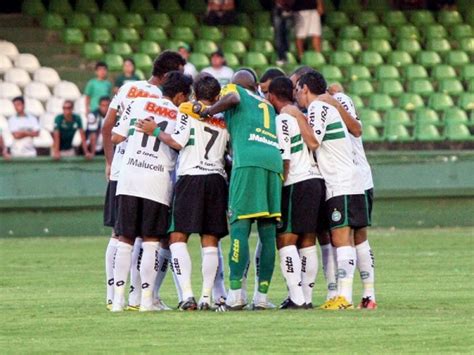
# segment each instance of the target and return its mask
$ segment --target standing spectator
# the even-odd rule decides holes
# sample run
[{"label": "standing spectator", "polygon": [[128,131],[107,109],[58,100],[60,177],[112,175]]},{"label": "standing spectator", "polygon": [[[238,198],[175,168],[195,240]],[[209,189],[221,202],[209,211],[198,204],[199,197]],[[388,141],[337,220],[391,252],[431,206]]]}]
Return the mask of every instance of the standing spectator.
[{"label": "standing spectator", "polygon": [[272,9],[272,20],[275,31],[275,45],[277,52],[278,58],[276,62],[277,65],[284,65],[287,61],[287,52],[289,51],[288,34],[291,27],[292,16],[292,12],[291,10],[295,0],[275,0],[274,5]]},{"label": "standing spectator", "polygon": [[295,11],[296,29],[296,45],[299,59],[301,59],[304,52],[304,42],[307,37],[312,37],[312,46],[315,51],[321,52],[321,36],[322,32],[321,23],[321,17],[324,12],[324,7],[323,0],[300,0],[295,3],[293,10]]},{"label": "standing spectator", "polygon": [[16,114],[10,117],[8,121],[9,129],[13,136],[14,140],[10,150],[13,157],[36,157],[37,153],[32,139],[39,136],[40,126],[36,117],[32,115],[25,113],[24,97],[14,97],[13,102]]},{"label": "standing spectator", "polygon": [[215,26],[220,25],[230,25],[236,23],[235,0],[208,0],[207,11],[204,21],[207,25]]},{"label": "standing spectator", "polygon": [[0,150],[2,155],[5,160],[10,160],[11,158],[11,157],[8,151],[8,148],[5,143],[3,139],[3,134],[1,126],[0,129]]},{"label": "standing spectator", "polygon": [[86,96],[86,113],[94,111],[98,108],[99,104],[99,99],[104,96],[111,96],[112,92],[112,84],[108,79],[107,81],[108,69],[106,62],[97,62],[95,69],[96,78],[90,80],[86,85],[84,92]]},{"label": "standing spectator", "polygon": [[230,67],[226,66],[226,62],[222,51],[219,50],[211,54],[211,67],[204,68],[202,71],[210,74],[218,80],[221,86],[227,85],[231,81],[234,71]]},{"label": "standing spectator", "polygon": [[140,80],[140,78],[135,72],[135,63],[133,59],[129,58],[128,58],[124,60],[122,69],[123,73],[116,77],[114,88],[114,93],[116,93],[121,86],[127,83],[132,81],[136,81]]},{"label": "standing spectator", "polygon": [[184,74],[190,76],[194,79],[198,74],[198,72],[195,67],[190,61],[189,63],[190,51],[190,47],[186,44],[181,46],[178,49],[178,51],[182,57],[186,60],[186,64],[184,66]]},{"label": "standing spectator", "polygon": [[55,124],[53,136],[54,141],[52,154],[54,159],[58,160],[62,157],[70,157],[76,155],[72,144],[74,136],[78,129],[81,137],[83,152],[88,160],[92,157],[88,150],[86,138],[81,119],[79,115],[73,113],[73,102],[70,100],[66,100],[63,104],[63,114],[58,115],[55,119]]},{"label": "standing spectator", "polygon": [[109,107],[111,101],[109,97],[104,96],[100,99],[99,104],[99,108],[93,112],[89,113],[87,117],[87,122],[86,137],[89,149],[90,154],[93,156],[97,154],[103,155],[103,150],[102,137],[101,133],[102,125]]}]

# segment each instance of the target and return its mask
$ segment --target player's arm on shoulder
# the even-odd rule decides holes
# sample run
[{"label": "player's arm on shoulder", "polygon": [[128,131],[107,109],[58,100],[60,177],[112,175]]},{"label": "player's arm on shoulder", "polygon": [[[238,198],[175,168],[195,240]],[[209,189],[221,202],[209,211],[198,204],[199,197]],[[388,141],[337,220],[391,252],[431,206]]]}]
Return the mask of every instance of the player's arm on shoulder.
[{"label": "player's arm on shoulder", "polygon": [[182,149],[182,146],[176,142],[173,138],[171,134],[165,132],[159,128],[157,124],[152,117],[144,119],[141,119],[136,122],[135,126],[138,131],[142,132],[147,135],[157,137],[160,141],[174,149],[178,150]]},{"label": "player's arm on shoulder", "polygon": [[127,110],[127,112],[124,112],[111,131],[111,143],[115,144],[115,145],[119,144],[127,139],[129,133],[130,125],[131,118],[129,116],[130,110]]},{"label": "player's arm on shoulder", "polygon": [[309,124],[307,118],[296,106],[292,105],[287,105],[282,109],[281,113],[286,113],[296,118],[303,140],[308,147],[311,151],[315,151],[320,145],[318,140],[316,139],[313,128]]},{"label": "player's arm on shoulder", "polygon": [[358,137],[362,136],[362,126],[357,118],[352,116],[346,107],[347,103],[340,102],[328,93],[318,96],[321,101],[325,102],[335,107],[339,113],[349,131],[353,136]]},{"label": "player's arm on shoulder", "polygon": [[221,90],[221,96],[219,100],[211,106],[202,111],[200,114],[201,117],[207,117],[216,115],[218,113],[226,111],[236,106],[240,103],[240,95],[237,86],[234,84],[226,84]]}]

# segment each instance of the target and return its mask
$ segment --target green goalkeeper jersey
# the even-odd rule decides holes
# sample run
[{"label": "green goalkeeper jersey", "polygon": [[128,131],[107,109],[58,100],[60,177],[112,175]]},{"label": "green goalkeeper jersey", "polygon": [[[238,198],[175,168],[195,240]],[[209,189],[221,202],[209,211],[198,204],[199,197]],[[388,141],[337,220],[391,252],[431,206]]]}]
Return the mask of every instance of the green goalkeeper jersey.
[{"label": "green goalkeeper jersey", "polygon": [[275,111],[272,105],[267,101],[248,90],[234,84],[228,84],[222,88],[221,96],[234,93],[240,96],[240,103],[233,108],[225,112],[225,119],[230,135],[233,154],[233,168],[246,167],[260,167],[278,173],[283,173],[283,166],[276,129],[275,115]]}]

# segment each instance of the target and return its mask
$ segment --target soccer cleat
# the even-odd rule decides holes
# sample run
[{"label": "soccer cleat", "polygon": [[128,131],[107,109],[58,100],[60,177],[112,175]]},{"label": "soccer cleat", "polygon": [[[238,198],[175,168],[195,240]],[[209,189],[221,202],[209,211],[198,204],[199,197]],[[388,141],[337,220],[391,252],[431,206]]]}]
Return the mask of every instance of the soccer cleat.
[{"label": "soccer cleat", "polygon": [[195,299],[193,298],[195,297],[191,297],[186,300],[181,302],[178,308],[178,310],[183,311],[193,311],[197,309],[197,304]]},{"label": "soccer cleat", "polygon": [[142,305],[139,306],[139,312],[153,312],[160,311],[162,310],[160,306],[155,304],[152,304],[148,306]]},{"label": "soccer cleat", "polygon": [[346,300],[347,299],[343,296],[337,296],[327,301],[322,305],[320,307],[321,309],[330,310],[339,310],[352,309],[354,308],[352,304]]},{"label": "soccer cleat", "polygon": [[128,306],[124,309],[127,311],[139,311],[140,309],[140,305],[126,305]]},{"label": "soccer cleat", "polygon": [[360,309],[368,309],[372,310],[377,309],[377,305],[376,302],[371,299],[371,297],[364,297],[361,302],[357,308]]},{"label": "soccer cleat", "polygon": [[220,312],[237,311],[241,311],[245,309],[246,304],[240,304],[232,305],[232,306],[225,303],[218,305],[217,309],[216,307],[216,312]]},{"label": "soccer cleat", "polygon": [[313,309],[314,308],[312,303],[307,303],[309,304],[305,304],[305,308],[308,309]]},{"label": "soccer cleat", "polygon": [[107,303],[107,304],[106,306],[107,310],[111,311],[113,306],[113,302],[112,300],[108,300]]},{"label": "soccer cleat", "polygon": [[211,305],[210,307],[209,303],[205,302],[200,302],[198,305],[198,309],[201,311],[207,311],[211,310]]},{"label": "soccer cleat", "polygon": [[164,311],[168,311],[172,310],[172,308],[165,304],[160,298],[156,298],[153,302],[153,306],[154,305],[161,309],[160,310]]},{"label": "soccer cleat", "polygon": [[263,303],[257,303],[253,302],[247,307],[251,310],[268,310],[275,309],[276,307],[274,304],[268,301],[267,301]]},{"label": "soccer cleat", "polygon": [[279,307],[279,309],[285,310],[283,309],[306,309],[306,304],[298,305],[293,302],[290,298],[286,298]]}]

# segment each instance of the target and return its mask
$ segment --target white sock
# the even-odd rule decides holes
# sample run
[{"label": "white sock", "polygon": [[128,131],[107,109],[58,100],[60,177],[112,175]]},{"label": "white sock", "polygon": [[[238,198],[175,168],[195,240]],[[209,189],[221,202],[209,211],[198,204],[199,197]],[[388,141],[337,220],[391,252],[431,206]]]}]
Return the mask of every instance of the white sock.
[{"label": "white sock", "polygon": [[337,266],[338,270],[337,275],[338,291],[338,295],[344,296],[349,303],[352,303],[352,298],[353,280],[356,264],[356,251],[354,247],[350,246],[345,246],[336,248],[337,254]]},{"label": "white sock", "polygon": [[368,241],[366,241],[356,246],[357,260],[357,266],[359,270],[363,286],[363,298],[370,297],[375,303],[374,278],[375,280],[374,260],[374,256]]},{"label": "white sock", "polygon": [[320,245],[321,250],[322,260],[323,269],[327,285],[327,295],[326,300],[328,300],[336,296],[337,296],[337,276],[336,257],[335,248],[329,243],[324,245]]},{"label": "white sock", "polygon": [[170,248],[172,256],[172,262],[175,273],[180,287],[182,291],[183,300],[194,297],[192,289],[191,279],[192,271],[192,265],[190,256],[188,251],[187,244],[182,242],[170,244]]},{"label": "white sock", "polygon": [[203,279],[202,292],[200,302],[204,302],[210,304],[213,285],[215,280],[218,267],[218,247],[203,247],[202,250],[202,275]]},{"label": "white sock", "polygon": [[169,265],[170,265],[171,253],[169,250],[163,248],[159,248],[158,255],[158,271],[156,277],[153,293],[155,300],[160,298],[159,292],[162,284],[166,276]]},{"label": "white sock", "polygon": [[218,248],[218,267],[214,283],[212,292],[212,296],[214,301],[217,301],[222,298],[224,299],[227,297],[225,285],[224,272],[224,260],[221,245],[219,241]]},{"label": "white sock", "polygon": [[301,274],[302,288],[305,300],[305,303],[309,304],[313,302],[312,301],[313,291],[318,270],[318,266],[317,251],[316,246],[312,246],[300,249],[299,250],[299,255],[301,259]]},{"label": "white sock", "polygon": [[105,258],[106,285],[106,304],[112,303],[113,299],[114,289],[114,262],[117,246],[118,240],[115,238],[110,238],[109,242],[106,249]]},{"label": "white sock", "polygon": [[305,297],[303,293],[301,279],[301,262],[299,254],[298,256],[298,251],[295,245],[291,245],[283,247],[279,250],[281,270],[286,282],[289,292],[290,299],[297,305],[301,305],[305,303]]},{"label": "white sock", "polygon": [[123,308],[125,304],[125,289],[130,269],[132,256],[132,246],[126,243],[118,241],[117,248],[115,256],[114,271],[114,281],[115,279],[114,291],[113,308]]},{"label": "white sock", "polygon": [[141,260],[143,252],[142,246],[143,240],[141,237],[137,237],[134,242],[132,254],[132,262],[130,272],[130,286],[129,301],[129,305],[137,306],[140,304],[141,296],[141,287],[140,268]]},{"label": "white sock", "polygon": [[229,291],[227,295],[226,304],[230,306],[235,306],[233,305],[239,304],[239,305],[243,302],[242,297],[242,289],[237,289],[235,290],[229,289]]},{"label": "white sock", "polygon": [[158,269],[158,254],[159,242],[143,242],[142,245],[143,253],[140,268],[140,275],[142,284],[141,299],[140,305],[144,307],[151,307],[153,303],[153,291],[157,273]]},{"label": "white sock", "polygon": [[255,252],[254,257],[255,280],[254,285],[254,294],[253,298],[255,304],[258,297],[259,279],[260,263],[260,259],[262,247],[262,245],[259,238],[258,238]]}]

